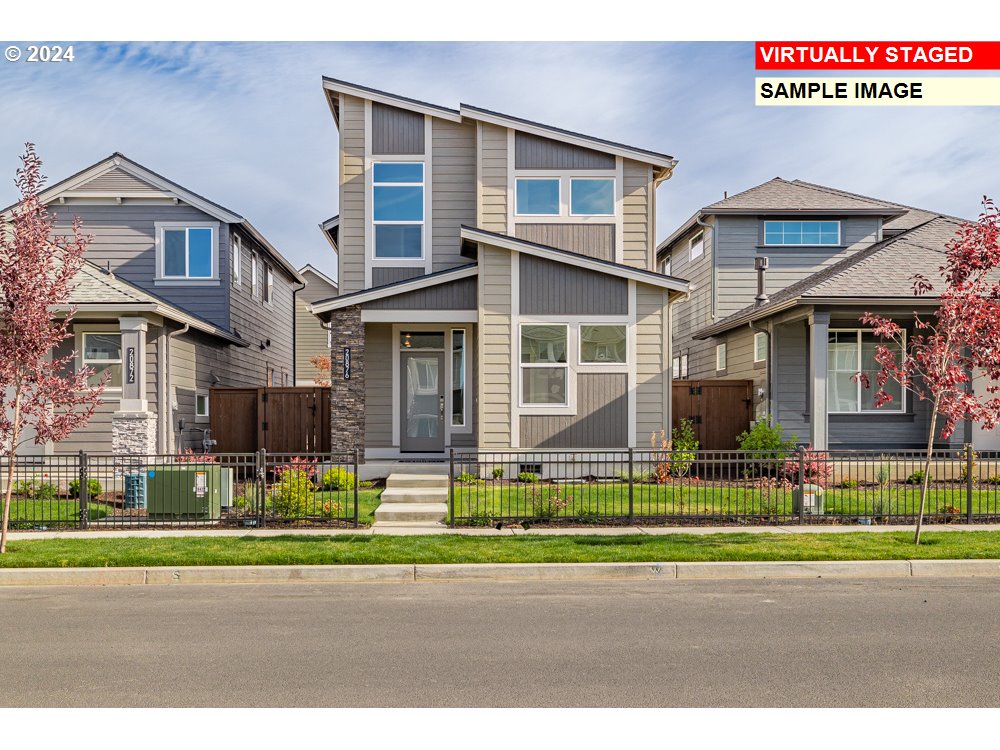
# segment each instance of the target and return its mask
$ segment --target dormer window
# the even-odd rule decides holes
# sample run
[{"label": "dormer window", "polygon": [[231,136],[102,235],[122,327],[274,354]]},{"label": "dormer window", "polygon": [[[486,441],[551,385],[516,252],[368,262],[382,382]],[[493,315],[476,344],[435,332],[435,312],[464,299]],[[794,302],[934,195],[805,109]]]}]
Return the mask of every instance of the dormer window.
[{"label": "dormer window", "polygon": [[418,259],[423,257],[424,206],[424,165],[420,162],[382,162],[373,164],[373,198],[374,258],[395,258]]}]

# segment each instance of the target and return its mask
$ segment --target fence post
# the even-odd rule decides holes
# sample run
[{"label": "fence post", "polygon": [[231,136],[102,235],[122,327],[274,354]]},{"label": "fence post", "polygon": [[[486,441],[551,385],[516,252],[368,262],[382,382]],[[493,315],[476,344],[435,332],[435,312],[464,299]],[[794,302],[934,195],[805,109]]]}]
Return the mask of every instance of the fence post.
[{"label": "fence post", "polygon": [[966,477],[967,489],[966,522],[970,525],[973,521],[973,505],[975,458],[974,445],[972,442],[966,444]]},{"label": "fence post", "polygon": [[455,469],[455,453],[453,447],[449,449],[449,527],[455,527],[455,499],[454,495],[455,491],[454,479]]},{"label": "fence post", "polygon": [[260,449],[257,455],[258,499],[258,528],[264,528],[266,524],[266,519],[267,455],[266,449]]},{"label": "fence post", "polygon": [[634,450],[631,446],[628,450],[628,522],[630,526],[633,523],[634,511]]},{"label": "fence post", "polygon": [[355,447],[353,455],[353,472],[354,476],[353,491],[354,515],[354,527],[357,528],[359,523],[358,507],[359,491],[358,492],[359,482],[359,449]]},{"label": "fence post", "polygon": [[799,445],[798,454],[798,477],[799,507],[798,520],[799,524],[804,524],[805,506],[805,479],[804,475],[805,471],[805,448]]},{"label": "fence post", "polygon": [[79,491],[78,495],[79,501],[79,528],[84,530],[89,527],[89,490],[88,483],[87,458],[85,452],[81,449],[78,455],[78,471]]}]

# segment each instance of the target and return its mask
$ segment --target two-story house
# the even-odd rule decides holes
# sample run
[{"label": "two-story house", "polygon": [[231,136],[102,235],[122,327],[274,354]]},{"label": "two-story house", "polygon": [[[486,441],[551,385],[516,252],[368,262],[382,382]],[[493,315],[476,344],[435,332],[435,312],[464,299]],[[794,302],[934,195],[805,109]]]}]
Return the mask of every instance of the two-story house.
[{"label": "two-story house", "polygon": [[649,445],[650,435],[670,426],[670,303],[687,292],[688,283],[655,271],[655,191],[677,164],[670,156],[466,105],[452,109],[324,77],[323,89],[339,133],[338,296],[312,304],[312,311],[331,323],[334,446],[362,449],[367,458],[442,457],[447,450],[594,449]]},{"label": "two-story house", "polygon": [[93,236],[85,255],[87,262],[66,305],[52,312],[57,315],[74,305],[73,337],[65,341],[59,354],[77,353],[76,362],[94,369],[96,380],[111,373],[102,403],[88,424],[57,445],[36,447],[42,453],[72,453],[81,449],[132,454],[172,453],[188,448],[200,450],[210,423],[210,389],[214,387],[292,385],[294,381],[293,336],[294,296],[304,279],[246,219],[117,153],[44,190],[40,198],[57,217],[56,232],[80,216],[84,233]]},{"label": "two-story house", "polygon": [[[953,238],[962,220],[802,181],[775,179],[700,209],[658,247],[660,269],[692,280],[691,296],[674,307],[672,370],[675,378],[695,380],[732,379],[753,380],[753,418],[780,422],[786,433],[817,448],[915,448],[926,444],[930,406],[897,389],[892,404],[874,408],[874,389],[865,389],[853,376],[860,371],[875,373],[874,348],[884,343],[858,322],[866,311],[896,318],[912,330],[914,309],[931,310],[936,303],[934,295],[914,297],[911,278],[918,272],[936,281],[946,243]],[[956,432],[951,441],[960,443],[971,435],[971,427]],[[733,424],[734,436],[750,424]]]}]

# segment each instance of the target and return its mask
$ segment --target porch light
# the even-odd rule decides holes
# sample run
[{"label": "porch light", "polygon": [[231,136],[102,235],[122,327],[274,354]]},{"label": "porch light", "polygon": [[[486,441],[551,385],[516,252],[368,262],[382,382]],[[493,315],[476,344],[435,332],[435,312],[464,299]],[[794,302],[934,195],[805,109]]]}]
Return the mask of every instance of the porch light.
[{"label": "porch light", "polygon": [[411,348],[411,336],[409,332],[404,334],[404,340],[403,344],[404,348]]}]

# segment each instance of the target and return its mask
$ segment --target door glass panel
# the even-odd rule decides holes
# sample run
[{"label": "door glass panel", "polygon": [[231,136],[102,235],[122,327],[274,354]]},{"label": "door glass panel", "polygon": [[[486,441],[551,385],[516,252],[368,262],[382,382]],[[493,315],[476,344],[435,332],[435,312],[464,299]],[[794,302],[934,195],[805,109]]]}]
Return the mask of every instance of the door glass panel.
[{"label": "door glass panel", "polygon": [[407,392],[406,409],[406,432],[408,438],[437,438],[439,433],[439,364],[437,356],[424,357],[413,356],[407,360],[406,381]]},{"label": "door glass panel", "polygon": [[400,346],[402,350],[419,349],[425,349],[444,350],[444,332],[407,332],[405,331],[400,333]]}]

